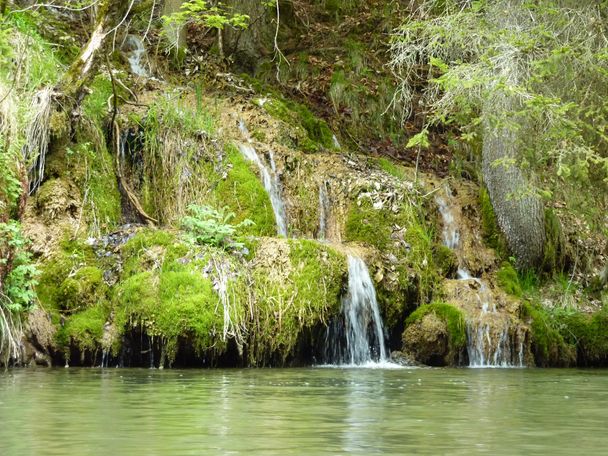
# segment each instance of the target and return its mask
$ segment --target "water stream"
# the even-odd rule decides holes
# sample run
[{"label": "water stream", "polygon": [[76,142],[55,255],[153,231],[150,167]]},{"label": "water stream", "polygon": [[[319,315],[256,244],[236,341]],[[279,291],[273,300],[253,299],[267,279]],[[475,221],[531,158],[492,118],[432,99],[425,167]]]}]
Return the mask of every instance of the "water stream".
[{"label": "water stream", "polygon": [[335,321],[328,327],[327,342],[327,361],[332,364],[358,366],[372,366],[376,364],[389,364],[382,321],[376,297],[375,289],[367,267],[362,259],[351,255],[348,259],[348,291],[342,299],[342,318]]},{"label": "water stream", "polygon": [[127,57],[132,73],[138,76],[146,78],[150,77],[146,62],[146,50],[143,41],[138,37],[134,35],[127,35],[124,46],[127,51]]},{"label": "water stream", "polygon": [[524,335],[520,333],[519,328],[511,326],[509,315],[498,312],[489,286],[483,279],[473,276],[463,264],[460,253],[460,229],[453,212],[454,208],[448,202],[451,197],[450,190],[446,189],[446,199],[442,197],[437,197],[436,202],[442,217],[443,225],[443,244],[457,253],[459,263],[457,274],[457,279],[463,281],[474,281],[477,288],[476,295],[479,302],[478,316],[467,316],[467,350],[470,367],[524,367]]},{"label": "water stream", "polygon": [[275,217],[277,228],[277,233],[282,236],[288,236],[288,231],[285,207],[282,196],[280,180],[279,179],[273,152],[270,151],[269,156],[270,168],[264,162],[257,152],[252,143],[251,137],[247,128],[242,120],[239,123],[239,129],[247,142],[245,143],[238,143],[239,150],[244,157],[258,167],[264,187],[269,196]]}]

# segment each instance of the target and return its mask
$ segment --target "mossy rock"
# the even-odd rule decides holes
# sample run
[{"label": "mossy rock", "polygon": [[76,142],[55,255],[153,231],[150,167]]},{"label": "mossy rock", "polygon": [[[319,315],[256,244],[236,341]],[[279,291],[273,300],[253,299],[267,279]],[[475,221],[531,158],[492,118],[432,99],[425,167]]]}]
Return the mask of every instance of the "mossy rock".
[{"label": "mossy rock", "polygon": [[571,312],[562,314],[557,316],[558,326],[565,342],[576,348],[578,366],[586,366],[603,367],[608,366],[608,311],[604,309],[594,314],[586,314],[579,312]]},{"label": "mossy rock", "polygon": [[106,300],[108,288],[103,279],[103,272],[98,268],[91,266],[87,266],[80,269],[72,276],[65,279],[59,287],[59,291],[58,298],[61,309],[70,312],[81,310]]},{"label": "mossy rock", "polygon": [[334,148],[333,133],[325,121],[317,117],[305,106],[289,100],[274,98],[264,103],[263,108],[269,114],[273,117],[286,123],[297,129],[302,128],[304,134],[298,135],[298,142],[297,147],[301,148],[304,152],[317,152],[323,149],[330,150]]},{"label": "mossy rock", "polygon": [[435,245],[433,248],[433,258],[439,274],[444,277],[450,278],[454,277],[458,269],[459,263],[456,253],[451,249],[443,245]]},{"label": "mossy rock", "polygon": [[[251,348],[249,362],[254,365],[265,365],[273,360],[278,363],[283,363],[293,354],[300,336],[304,333],[320,325],[326,325],[330,318],[340,312],[341,306],[342,287],[347,275],[346,257],[328,246],[311,240],[289,240],[286,245],[277,245],[280,250],[272,253],[266,248],[261,248],[257,251],[266,257],[253,268],[255,308],[255,326],[249,331]],[[279,270],[276,264],[285,264]]]},{"label": "mossy rock", "polygon": [[466,325],[463,312],[455,306],[441,302],[435,302],[420,307],[406,319],[406,328],[403,334],[403,351],[410,354],[418,361],[424,364],[435,366],[451,366],[458,365],[466,348]]},{"label": "mossy rock", "polygon": [[575,365],[576,361],[576,350],[564,340],[563,336],[558,328],[554,319],[540,304],[534,305],[525,301],[521,307],[521,313],[522,319],[529,320],[532,339],[532,349],[534,356],[536,365],[540,367],[567,367]]},{"label": "mossy rock", "polygon": [[260,179],[253,170],[253,165],[247,162],[234,145],[226,145],[227,158],[231,166],[226,179],[220,180],[213,192],[219,207],[227,206],[236,216],[233,223],[237,224],[247,219],[252,220],[254,224],[243,229],[242,235],[271,236],[276,235],[277,229],[273,209],[268,195]]},{"label": "mossy rock", "polygon": [[67,318],[64,325],[57,334],[57,339],[58,345],[64,347],[66,354],[69,354],[69,346],[76,346],[81,353],[87,352],[91,353],[101,348],[102,340],[104,333],[104,325],[109,320],[110,311],[106,305],[98,304],[83,311],[77,313]]}]

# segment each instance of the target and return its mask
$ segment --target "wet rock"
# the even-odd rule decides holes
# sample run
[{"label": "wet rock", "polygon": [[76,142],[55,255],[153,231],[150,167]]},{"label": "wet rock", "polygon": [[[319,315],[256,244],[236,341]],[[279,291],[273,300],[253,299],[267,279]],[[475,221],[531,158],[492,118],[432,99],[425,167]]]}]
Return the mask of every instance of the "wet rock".
[{"label": "wet rock", "polygon": [[449,336],[446,323],[430,312],[419,321],[412,324],[405,330],[403,337],[404,347],[404,351],[408,356],[417,361],[426,365],[433,366],[439,366],[454,365],[454,360],[449,348]]}]

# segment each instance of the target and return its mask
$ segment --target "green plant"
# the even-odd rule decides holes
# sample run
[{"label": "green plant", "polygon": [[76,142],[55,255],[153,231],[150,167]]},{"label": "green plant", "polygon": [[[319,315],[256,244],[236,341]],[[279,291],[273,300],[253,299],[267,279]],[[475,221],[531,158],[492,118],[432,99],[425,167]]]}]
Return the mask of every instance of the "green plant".
[{"label": "green plant", "polygon": [[443,302],[434,302],[430,304],[424,304],[414,311],[407,319],[405,324],[406,328],[411,325],[422,320],[427,314],[434,314],[446,324],[448,336],[449,349],[451,353],[456,353],[466,346],[466,324],[463,312],[458,308],[450,304]]},{"label": "green plant", "polygon": [[237,249],[243,247],[243,244],[234,240],[233,237],[239,228],[249,226],[254,222],[247,219],[234,226],[229,222],[234,219],[235,214],[227,211],[227,206],[217,210],[207,206],[190,205],[188,208],[189,215],[183,218],[181,222],[183,229],[186,230],[187,236],[190,241],[203,245],[204,244],[231,249]]}]

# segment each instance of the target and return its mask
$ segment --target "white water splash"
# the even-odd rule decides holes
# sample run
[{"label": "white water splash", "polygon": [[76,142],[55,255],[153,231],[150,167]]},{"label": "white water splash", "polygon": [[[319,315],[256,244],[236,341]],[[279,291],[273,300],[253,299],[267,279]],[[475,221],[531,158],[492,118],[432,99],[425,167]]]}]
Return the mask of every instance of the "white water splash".
[{"label": "white water splash", "polygon": [[125,41],[125,47],[127,50],[127,56],[132,73],[138,76],[146,78],[151,77],[145,64],[146,56],[145,47],[143,41],[138,37],[134,35],[128,35]]},{"label": "white water splash", "polygon": [[362,259],[354,256],[348,256],[348,269],[349,273],[348,292],[342,299],[342,306],[343,320],[336,322],[329,327],[327,340],[328,356],[330,363],[342,366],[369,367],[390,364],[387,355],[384,333],[379,308],[377,303],[375,289],[367,267]]},{"label": "white water splash", "polygon": [[271,150],[269,154],[270,169],[262,160],[253,146],[249,132],[243,121],[239,121],[239,129],[248,143],[239,143],[238,148],[242,155],[249,161],[253,163],[258,167],[264,187],[269,196],[275,217],[278,234],[284,236],[288,235],[285,206],[282,198],[280,181],[278,177],[276,164],[274,159],[274,155]]}]

